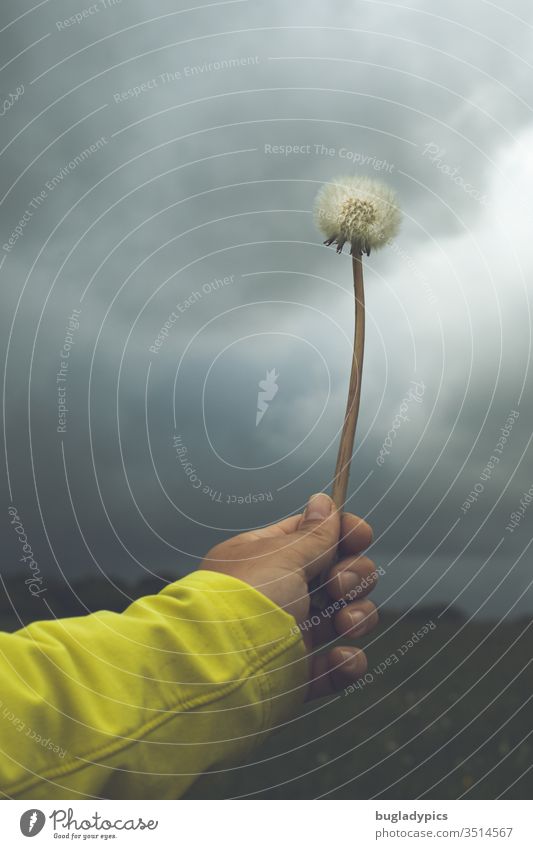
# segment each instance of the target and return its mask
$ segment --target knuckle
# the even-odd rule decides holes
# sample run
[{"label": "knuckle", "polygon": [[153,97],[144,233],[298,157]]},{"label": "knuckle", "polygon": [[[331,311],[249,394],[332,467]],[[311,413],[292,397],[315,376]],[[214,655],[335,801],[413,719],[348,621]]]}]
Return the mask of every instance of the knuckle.
[{"label": "knuckle", "polygon": [[367,556],[362,555],[356,559],[356,563],[358,567],[363,569],[366,571],[371,571],[375,570],[375,562]]},{"label": "knuckle", "polygon": [[366,609],[369,615],[373,615],[376,614],[377,616],[377,608],[375,604],[371,601],[369,600],[365,600],[362,604]]},{"label": "knuckle", "polygon": [[356,655],[357,663],[360,675],[362,675],[367,671],[368,667],[368,661],[365,652],[361,649],[356,649]]}]

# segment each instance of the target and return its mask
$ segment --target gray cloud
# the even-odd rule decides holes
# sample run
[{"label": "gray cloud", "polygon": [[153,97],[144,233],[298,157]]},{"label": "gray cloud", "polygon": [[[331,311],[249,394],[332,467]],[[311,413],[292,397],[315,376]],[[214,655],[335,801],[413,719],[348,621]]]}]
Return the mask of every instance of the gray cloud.
[{"label": "gray cloud", "polygon": [[[406,218],[399,240],[367,262],[368,337],[363,402],[351,483],[353,508],[376,526],[375,558],[391,564],[380,589],[382,599],[413,603],[429,589],[429,599],[454,600],[497,545],[495,557],[456,601],[475,611],[529,542],[525,520],[512,534],[504,528],[531,482],[524,452],[531,434],[528,287],[533,259],[523,210],[528,210],[531,185],[531,12],[524,1],[502,11],[480,2],[447,5],[445,17],[399,4],[361,2],[355,11],[331,0],[327,4],[228,3],[177,14],[163,3],[122,2],[61,29],[57,23],[75,13],[69,3],[47,3],[1,32],[6,60],[43,38],[1,72],[4,97],[23,83],[24,93],[3,116],[1,242],[4,246],[27,210],[31,213],[11,251],[3,250],[1,336],[9,341],[6,377],[6,433],[11,491],[50,575],[57,570],[51,548],[68,576],[96,569],[72,514],[61,451],[63,441],[72,499],[87,545],[106,574],[186,569],[223,535],[300,510],[308,494],[330,483],[345,402],[353,318],[349,260],[322,247],[310,212],[317,187],[339,173],[363,173],[390,181],[399,193]],[[68,365],[66,434],[57,434],[57,378],[69,315],[82,309]],[[511,409],[521,411],[495,470],[476,503],[464,514],[460,508],[488,462]],[[399,429],[383,467],[375,462],[412,380],[424,381],[424,396]],[[504,613],[528,583],[525,557],[483,611]],[[272,367],[279,373],[279,390],[258,428],[255,424],[258,383]],[[195,488],[175,453],[178,432],[202,487]],[[150,349],[172,311],[179,315],[156,355]],[[7,570],[16,566],[6,521]],[[19,14],[5,9],[3,27]]]}]

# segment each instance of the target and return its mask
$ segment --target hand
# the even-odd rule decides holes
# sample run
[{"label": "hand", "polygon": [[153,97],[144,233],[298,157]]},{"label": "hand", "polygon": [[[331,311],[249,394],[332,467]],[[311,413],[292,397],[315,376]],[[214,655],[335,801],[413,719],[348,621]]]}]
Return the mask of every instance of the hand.
[{"label": "hand", "polygon": [[[368,524],[353,514],[338,512],[328,495],[321,493],[311,497],[303,514],[290,517],[276,524],[238,535],[212,548],[201,563],[200,569],[226,573],[251,585],[293,616],[299,626],[310,658],[309,698],[319,697],[343,688],[366,672],[367,663],[364,651],[350,646],[337,646],[322,654],[315,653],[316,648],[341,636],[358,637],[373,629],[379,618],[375,605],[364,598],[378,580],[374,563],[360,553],[372,542],[372,531]],[[322,616],[319,624],[306,626],[309,622],[310,602],[308,585],[312,578],[325,572],[329,574],[327,590],[334,601],[347,600],[348,604],[330,618]]]}]

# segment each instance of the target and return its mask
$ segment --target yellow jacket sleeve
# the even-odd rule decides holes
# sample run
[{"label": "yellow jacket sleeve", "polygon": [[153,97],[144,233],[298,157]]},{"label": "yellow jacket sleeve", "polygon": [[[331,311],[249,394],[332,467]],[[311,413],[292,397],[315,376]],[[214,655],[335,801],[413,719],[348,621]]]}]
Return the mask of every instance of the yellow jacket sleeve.
[{"label": "yellow jacket sleeve", "polygon": [[267,732],[294,715],[304,698],[306,679],[305,649],[293,618],[252,587],[227,575],[200,570],[166,587],[161,593],[134,601],[122,614],[102,611],[83,617],[36,622],[15,633],[0,633],[0,789],[4,797],[42,799],[123,798],[179,798],[205,771],[223,769],[242,761]]}]

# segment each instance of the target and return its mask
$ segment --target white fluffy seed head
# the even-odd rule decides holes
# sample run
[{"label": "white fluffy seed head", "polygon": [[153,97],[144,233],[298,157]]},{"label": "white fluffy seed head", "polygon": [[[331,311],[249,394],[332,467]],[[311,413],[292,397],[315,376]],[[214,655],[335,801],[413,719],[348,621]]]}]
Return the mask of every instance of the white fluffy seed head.
[{"label": "white fluffy seed head", "polygon": [[352,255],[359,252],[370,254],[371,249],[379,248],[396,235],[400,226],[401,216],[395,192],[382,183],[365,177],[349,176],[338,178],[322,186],[317,195],[314,210],[315,223],[326,237],[326,245],[336,243],[339,254],[346,242],[350,243]]}]

